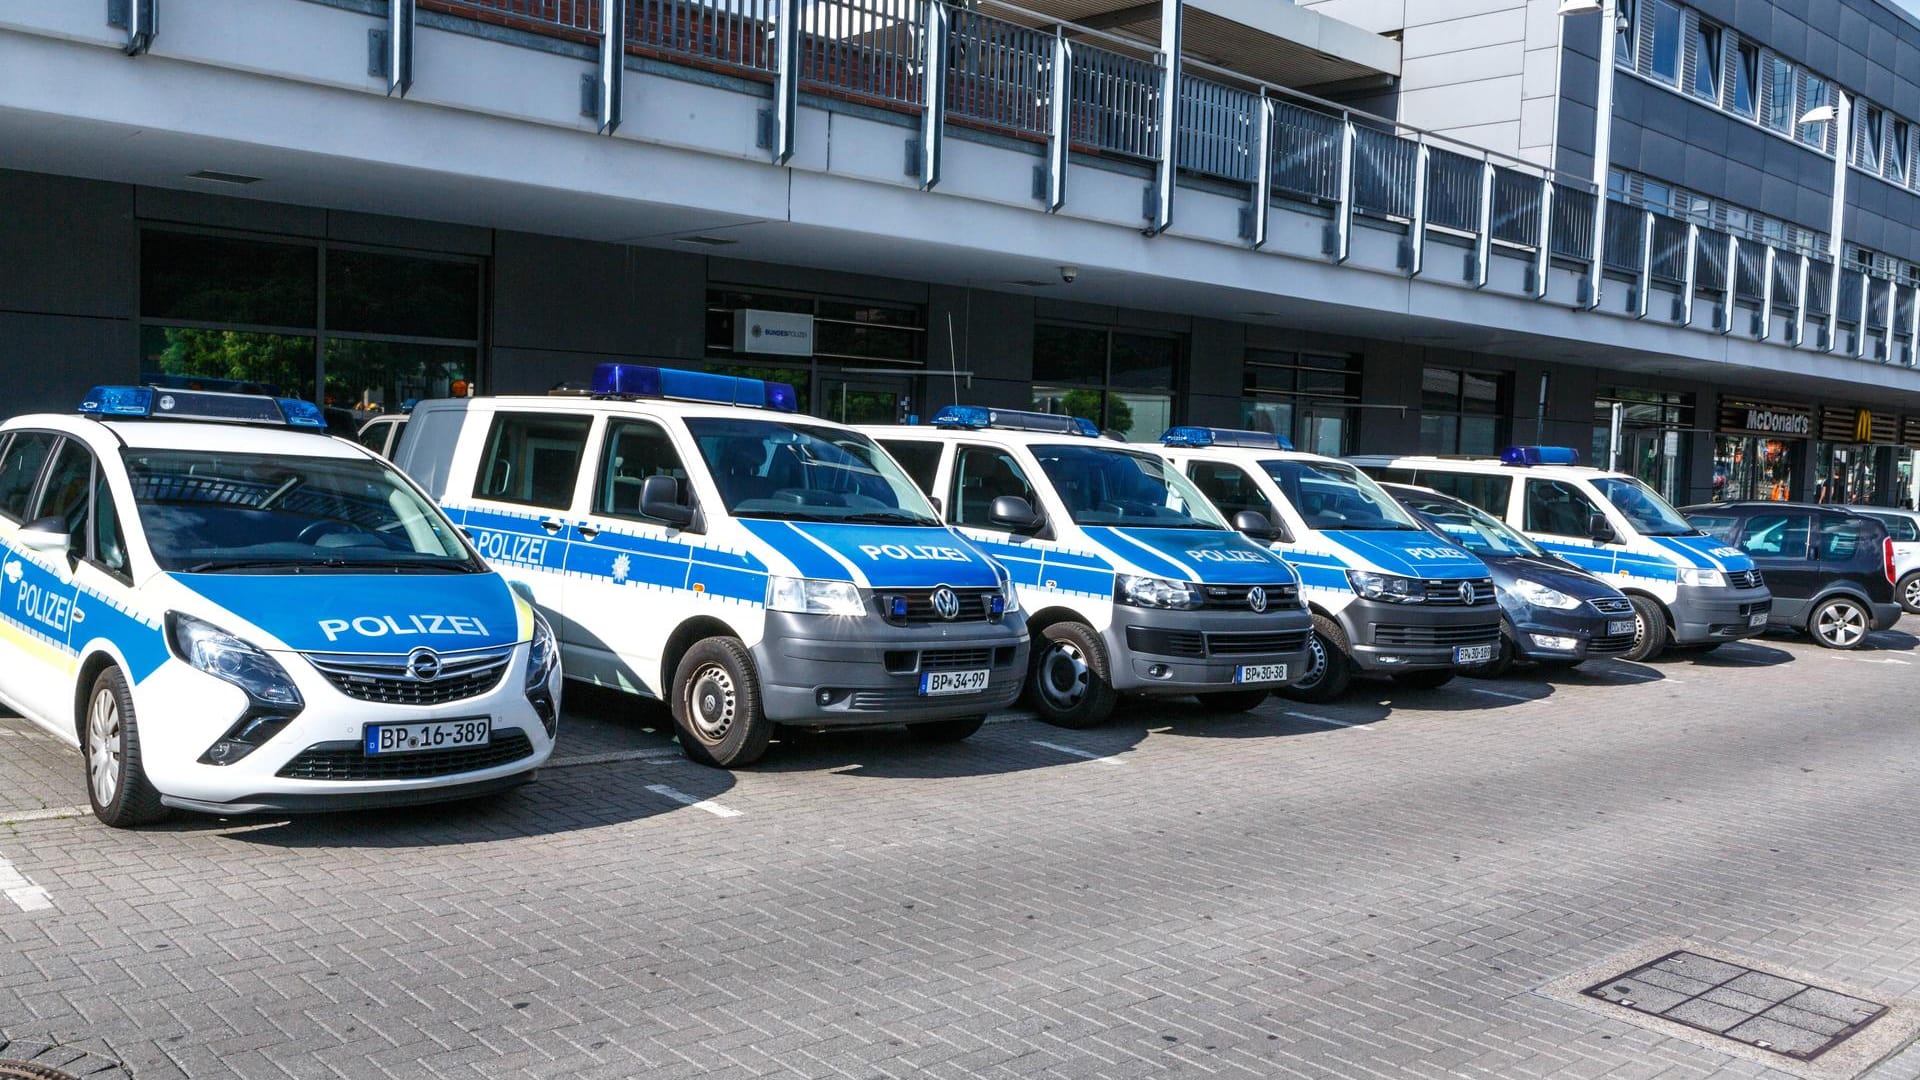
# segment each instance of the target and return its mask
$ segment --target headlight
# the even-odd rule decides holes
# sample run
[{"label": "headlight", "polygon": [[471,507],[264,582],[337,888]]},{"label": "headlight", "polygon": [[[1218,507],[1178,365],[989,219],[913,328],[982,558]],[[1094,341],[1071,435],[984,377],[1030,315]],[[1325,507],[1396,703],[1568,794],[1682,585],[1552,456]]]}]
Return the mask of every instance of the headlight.
[{"label": "headlight", "polygon": [[1019,611],[1019,599],[1017,589],[1007,572],[996,564],[995,569],[999,579],[999,588],[1003,602],[1003,613],[1013,613]]},{"label": "headlight", "polygon": [[1200,590],[1190,583],[1159,578],[1127,575],[1118,575],[1116,579],[1115,600],[1120,603],[1151,608],[1190,609],[1200,607],[1203,601]]},{"label": "headlight", "polygon": [[1678,580],[1681,585],[1711,588],[1721,588],[1726,586],[1727,582],[1723,573],[1717,569],[1683,568],[1679,570]]},{"label": "headlight", "polygon": [[303,699],[289,676],[279,663],[251,644],[192,616],[170,611],[167,616],[169,642],[175,655],[195,668],[244,690],[256,704],[277,710],[299,711],[303,706]]},{"label": "headlight", "polygon": [[531,690],[543,687],[549,680],[558,660],[557,649],[551,629],[542,617],[535,615],[533,636],[531,641],[524,688]]},{"label": "headlight", "polygon": [[1531,606],[1562,610],[1571,610],[1579,607],[1581,602],[1573,597],[1560,591],[1527,579],[1518,579],[1511,588],[1512,594]]},{"label": "headlight", "polygon": [[1347,575],[1354,592],[1365,599],[1399,603],[1424,603],[1424,584],[1418,579],[1360,571],[1349,571]]},{"label": "headlight", "polygon": [[769,576],[767,608],[772,611],[847,616],[859,616],[865,613],[865,606],[858,589],[849,582],[826,581],[780,576]]}]

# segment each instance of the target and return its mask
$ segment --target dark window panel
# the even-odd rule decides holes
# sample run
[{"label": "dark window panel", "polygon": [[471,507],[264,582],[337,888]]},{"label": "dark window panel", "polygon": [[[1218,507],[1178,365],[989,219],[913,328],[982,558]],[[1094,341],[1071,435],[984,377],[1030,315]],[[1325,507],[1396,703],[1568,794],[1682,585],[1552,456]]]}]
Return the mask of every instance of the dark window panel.
[{"label": "dark window panel", "polygon": [[1106,331],[1044,324],[1035,326],[1033,376],[1036,382],[1097,385],[1105,381],[1107,336]]},{"label": "dark window panel", "polygon": [[477,339],[479,318],[479,267],[474,263],[421,258],[356,250],[330,249],[327,260],[327,322],[328,330],[470,340]]},{"label": "dark window panel", "polygon": [[199,388],[240,392],[265,392],[312,400],[315,387],[315,338],[304,336],[157,326],[145,326],[141,332],[142,378],[147,381],[159,376],[207,380]]},{"label": "dark window panel", "polygon": [[141,256],[141,313],[145,318],[295,328],[314,327],[317,310],[317,252],[314,247],[217,236],[153,230],[143,233]]}]

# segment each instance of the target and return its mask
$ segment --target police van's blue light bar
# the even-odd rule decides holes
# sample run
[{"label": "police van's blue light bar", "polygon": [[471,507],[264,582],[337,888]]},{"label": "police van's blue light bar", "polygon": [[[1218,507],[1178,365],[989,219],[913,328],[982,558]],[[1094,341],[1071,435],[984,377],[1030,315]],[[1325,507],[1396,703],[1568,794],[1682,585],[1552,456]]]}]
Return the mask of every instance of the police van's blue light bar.
[{"label": "police van's blue light bar", "polygon": [[303,400],[256,395],[134,386],[98,386],[87,392],[77,411],[83,415],[120,419],[172,419],[281,426],[326,430],[325,416],[319,406]]},{"label": "police van's blue light bar", "polygon": [[662,398],[766,409],[789,413],[797,411],[797,395],[792,385],[749,378],[644,365],[608,363],[596,366],[591,386],[592,396],[603,398]]},{"label": "police van's blue light bar", "polygon": [[1516,446],[1507,448],[1501,452],[1500,459],[1504,464],[1525,466],[1538,465],[1577,465],[1580,458],[1576,449],[1569,447],[1534,446]]},{"label": "police van's blue light bar", "polygon": [[1092,421],[1084,418],[1030,411],[1000,409],[983,406],[954,406],[943,407],[933,418],[932,425],[949,428],[1018,430],[1072,435],[1097,438],[1100,430]]},{"label": "police van's blue light bar", "polygon": [[1198,426],[1177,426],[1168,429],[1161,438],[1163,445],[1174,447],[1206,447],[1215,446],[1248,447],[1291,451],[1295,448],[1289,439],[1274,433],[1242,429],[1227,429]]}]

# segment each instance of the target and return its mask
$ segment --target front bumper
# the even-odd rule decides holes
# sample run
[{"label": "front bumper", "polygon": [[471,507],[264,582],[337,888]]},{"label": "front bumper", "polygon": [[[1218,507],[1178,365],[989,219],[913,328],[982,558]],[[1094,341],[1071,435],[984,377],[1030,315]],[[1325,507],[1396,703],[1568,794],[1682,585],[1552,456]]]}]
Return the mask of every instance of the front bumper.
[{"label": "front bumper", "polygon": [[[1630,629],[1623,634],[1609,634],[1609,624],[1616,621],[1634,624],[1635,618],[1630,609],[1625,615],[1602,615],[1583,604],[1581,608],[1569,611],[1531,608],[1523,619],[1514,621],[1513,636],[1517,658],[1531,661],[1566,661],[1620,655],[1632,650],[1636,634]],[[1556,648],[1535,640],[1539,637],[1570,639],[1572,648]]]},{"label": "front bumper", "polygon": [[[761,640],[750,650],[760,675],[762,706],[767,717],[773,721],[827,727],[878,726],[984,714],[1007,706],[1019,695],[1027,672],[1028,641],[1023,614],[1015,613],[996,621],[893,624],[875,617],[845,618],[768,611]],[[989,669],[987,690],[975,693],[923,697],[920,676],[927,671]]]},{"label": "front bumper", "polygon": [[1771,592],[1763,585],[1752,589],[1712,588],[1679,585],[1676,598],[1669,607],[1673,620],[1673,640],[1680,645],[1734,640],[1755,636],[1764,632],[1772,606]]},{"label": "front bumper", "polygon": [[1422,604],[1399,604],[1356,597],[1336,617],[1351,644],[1350,659],[1359,671],[1380,674],[1455,668],[1455,649],[1462,646],[1499,645],[1502,610],[1494,602],[1468,606],[1430,606]]},{"label": "front bumper", "polygon": [[1112,620],[1102,635],[1110,661],[1109,679],[1117,690],[1174,695],[1228,691],[1252,686],[1235,681],[1242,665],[1286,665],[1287,680],[1265,684],[1277,688],[1298,680],[1310,667],[1311,617],[1303,606],[1256,613],[1249,610],[1164,610],[1114,604]]},{"label": "front bumper", "polygon": [[221,816],[235,816],[256,814],[338,812],[428,805],[479,797],[513,789],[536,780],[537,771],[530,770],[496,778],[422,789],[309,793],[259,793],[224,802],[218,802],[163,795],[160,800],[163,805],[175,809]]}]

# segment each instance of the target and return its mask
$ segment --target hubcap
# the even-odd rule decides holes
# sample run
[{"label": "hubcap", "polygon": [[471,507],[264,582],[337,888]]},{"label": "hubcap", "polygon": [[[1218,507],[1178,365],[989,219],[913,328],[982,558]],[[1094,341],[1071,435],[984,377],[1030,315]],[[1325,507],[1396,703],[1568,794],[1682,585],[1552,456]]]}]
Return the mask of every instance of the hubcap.
[{"label": "hubcap", "polygon": [[1907,582],[1904,592],[1906,604],[1911,609],[1920,610],[1920,577],[1915,577]]},{"label": "hubcap", "polygon": [[1060,710],[1072,710],[1085,698],[1089,687],[1090,671],[1084,654],[1077,645],[1067,641],[1055,641],[1050,645],[1041,665],[1039,687],[1048,704]]},{"label": "hubcap", "polygon": [[735,718],[737,701],[735,687],[730,675],[721,665],[711,663],[701,667],[689,682],[687,710],[697,733],[706,741],[717,742],[725,738]]},{"label": "hubcap", "polygon": [[1855,605],[1845,602],[1830,604],[1822,609],[1818,618],[1817,631],[1823,640],[1836,646],[1849,647],[1857,643],[1866,633],[1866,623],[1864,613]]},{"label": "hubcap", "polygon": [[1306,675],[1294,684],[1295,688],[1304,690],[1316,687],[1324,675],[1327,664],[1325,646],[1317,633],[1309,635],[1309,643],[1310,662]]},{"label": "hubcap", "polygon": [[90,786],[97,804],[103,807],[110,805],[118,792],[122,754],[122,732],[116,695],[110,690],[103,688],[94,697],[88,713],[88,757]]}]

